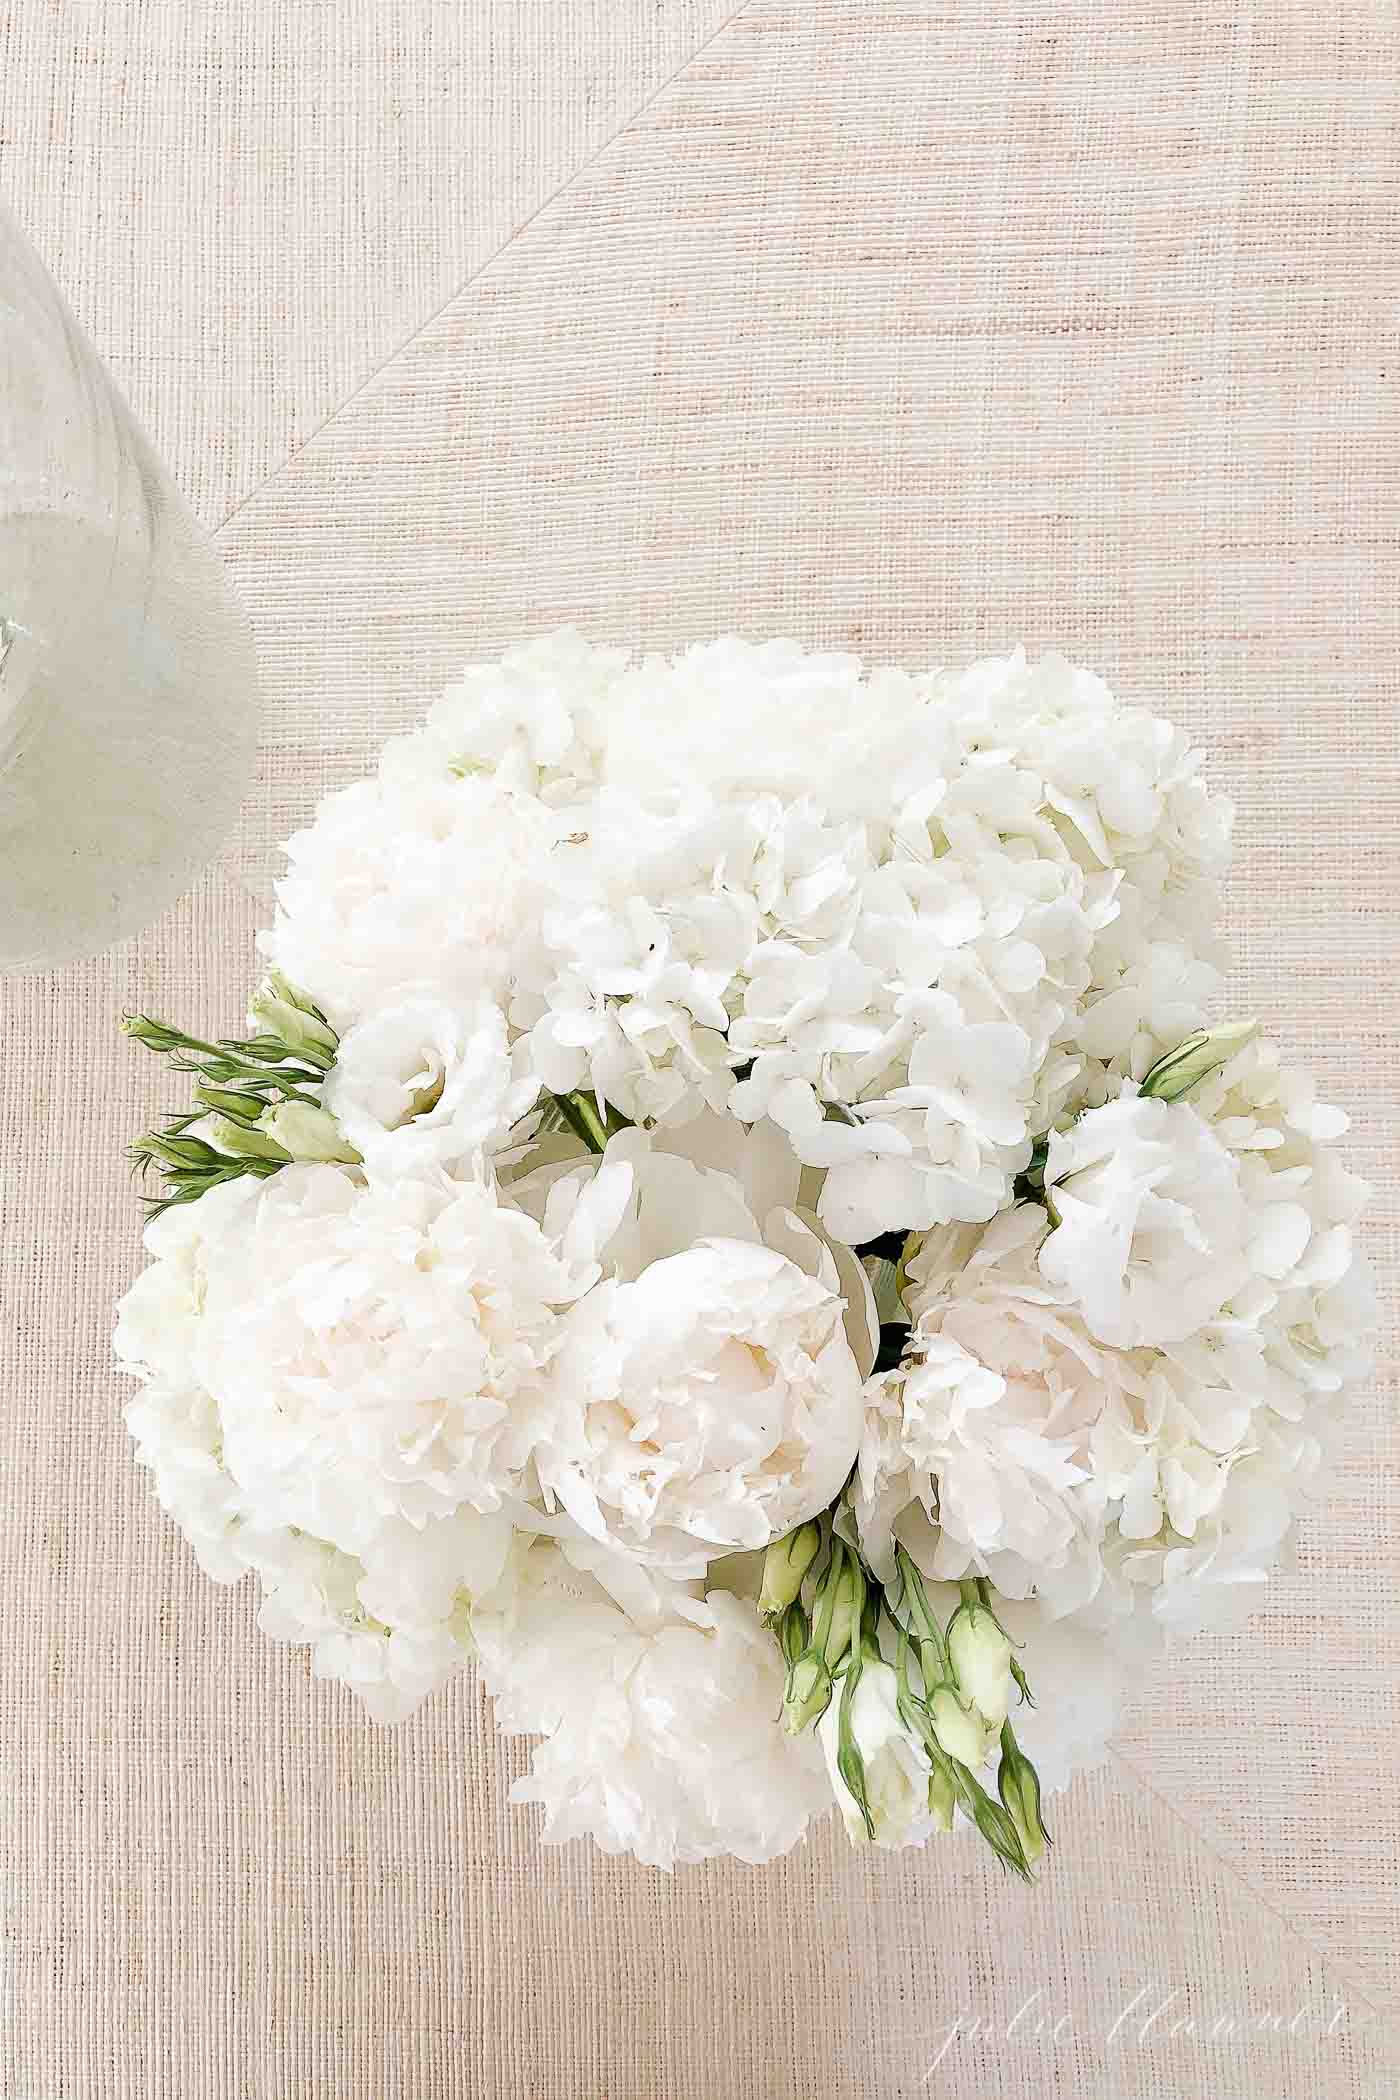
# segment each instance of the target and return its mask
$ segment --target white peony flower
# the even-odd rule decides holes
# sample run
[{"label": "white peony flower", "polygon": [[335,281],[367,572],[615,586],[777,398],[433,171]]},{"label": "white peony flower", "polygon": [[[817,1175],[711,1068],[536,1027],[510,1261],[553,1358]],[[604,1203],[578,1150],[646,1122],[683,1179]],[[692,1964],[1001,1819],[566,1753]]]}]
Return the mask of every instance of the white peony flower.
[{"label": "white peony flower", "polygon": [[893,1541],[898,1536],[933,1580],[986,1572],[1002,1595],[1049,1594],[1066,1610],[1089,1601],[1100,1581],[1099,1539],[1105,1498],[1092,1473],[1090,1435],[1105,1407],[1125,1403],[1141,1380],[1134,1364],[1097,1344],[1038,1272],[1035,1255],[1047,1225],[1040,1206],[1025,1204],[999,1217],[982,1232],[949,1229],[930,1235],[910,1266],[915,1323],[902,1365],[870,1382],[855,1509],[865,1551],[882,1579],[893,1575]]},{"label": "white peony flower", "polygon": [[340,1168],[288,1167],[264,1184],[238,1244],[225,1247],[219,1274],[210,1280],[197,1352],[198,1374],[220,1409],[226,1464],[264,1520],[300,1528],[358,1555],[391,1517],[421,1525],[465,1507],[491,1513],[518,1492],[547,1417],[546,1375],[560,1338],[559,1313],[595,1279],[595,1266],[575,1266],[538,1225],[482,1184],[414,1181],[364,1188]]},{"label": "white peony flower", "polygon": [[475,1162],[503,1147],[512,1126],[534,1105],[539,1082],[520,1070],[509,1049],[504,1014],[490,998],[450,1002],[430,990],[411,990],[351,1028],[341,1040],[323,1091],[323,1102],[362,1157],[370,1176],[391,1178],[440,1168],[470,1170]]},{"label": "white peony flower", "polygon": [[[792,1208],[775,1207],[760,1225],[740,1181],[628,1130],[610,1142],[600,1168],[578,1170],[573,1185],[624,1167],[631,1178],[628,1206],[600,1257],[614,1272],[568,1312],[551,1375],[553,1427],[536,1454],[539,1479],[588,1534],[677,1575],[697,1576],[718,1553],[761,1548],[831,1502],[848,1474],[860,1436],[862,1373],[847,1333],[848,1293],[856,1300],[855,1332],[869,1343],[868,1287],[853,1261],[843,1272],[827,1243]],[[744,1146],[754,1195],[774,1194],[775,1146],[765,1138]],[[696,1134],[697,1148],[713,1145],[716,1119],[707,1119]],[[796,1195],[797,1164],[788,1153],[788,1187]],[[556,1207],[566,1190],[556,1181],[550,1195]]]},{"label": "white peony flower", "polygon": [[238,1179],[211,1188],[196,1202],[170,1207],[145,1226],[142,1242],[153,1260],[138,1276],[118,1305],[114,1347],[122,1366],[137,1375],[178,1385],[190,1383],[211,1270],[219,1264],[224,1243],[237,1244],[260,1187],[254,1179]]},{"label": "white peony flower", "polygon": [[[887,1849],[925,1842],[936,1826],[929,1804],[930,1761],[924,1747],[910,1732],[899,1713],[897,1702],[898,1680],[891,1665],[873,1654],[865,1659],[851,1696],[850,1729],[863,1766],[866,1798],[877,1844]],[[816,1730],[824,1756],[831,1787],[849,1837],[859,1841],[869,1836],[860,1804],[848,1788],[838,1766],[844,1689],[839,1685]]]},{"label": "white peony flower", "polygon": [[[915,1323],[903,1365],[869,1384],[856,1513],[872,1564],[887,1569],[896,1535],[931,1578],[985,1571],[1005,1597],[1036,1595],[1052,1612],[1087,1612],[1130,1645],[1144,1637],[1143,1614],[1163,1628],[1228,1623],[1251,1605],[1319,1476],[1340,1388],[1364,1371],[1373,1304],[1350,1234],[1364,1192],[1320,1142],[1342,1126],[1263,1044],[1252,1041],[1178,1103],[1125,1096],[1086,1115],[1050,1153],[1047,1180],[1065,1223],[1051,1230],[1037,1204],[1017,1207],[982,1232],[931,1234],[911,1266]],[[1119,1172],[1134,1230],[1126,1251],[1110,1237]],[[1190,1326],[1173,1316],[1172,1294],[1195,1305]],[[1127,1335],[1129,1347],[1101,1340],[1091,1327]],[[1217,1254],[1208,1271],[1200,1242]]]},{"label": "white peony flower", "polygon": [[245,1573],[248,1565],[238,1533],[246,1509],[243,1495],[221,1462],[221,1425],[213,1399],[197,1384],[154,1378],[149,1381],[125,1407],[124,1415],[138,1462],[151,1470],[159,1503],[187,1538],[204,1573],[216,1582],[233,1582]]},{"label": "white peony flower", "polygon": [[[464,1663],[471,1652],[467,1616],[472,1597],[498,1586],[513,1533],[510,1513],[477,1509],[468,1498],[444,1511],[424,1494],[434,1437],[451,1435],[453,1408],[471,1414],[442,1355],[443,1402],[424,1404],[423,1378],[435,1344],[423,1327],[410,1344],[379,1316],[394,1305],[390,1279],[418,1233],[419,1258],[452,1309],[440,1323],[439,1347],[461,1349],[461,1324],[507,1317],[499,1343],[513,1351],[501,1276],[501,1245],[523,1233],[537,1269],[561,1281],[562,1297],[582,1289],[597,1270],[570,1265],[589,1221],[583,1204],[568,1250],[541,1251],[539,1229],[527,1218],[485,1219],[495,1267],[474,1276],[479,1302],[451,1281],[450,1263],[463,1252],[459,1205],[485,1199],[485,1190],[418,1192],[349,1223],[368,1194],[335,1168],[288,1168],[271,1183],[231,1182],[154,1220],[145,1236],[154,1261],[121,1304],[117,1345],[125,1366],[146,1381],[125,1411],[140,1462],[151,1468],[162,1505],[181,1527],[207,1575],[224,1582],[256,1571],[265,1591],[259,1624],[274,1638],[311,1642],[316,1674],[345,1680],[382,1720],[399,1719]],[[281,1325],[256,1279],[266,1273],[281,1281],[283,1267],[317,1300],[280,1393],[265,1357],[242,1367],[243,1386],[221,1374],[237,1362],[255,1311]],[[396,1483],[365,1491],[360,1509],[348,1481],[365,1472],[367,1436],[377,1427],[387,1448],[395,1435],[392,1358],[404,1375]],[[356,1277],[355,1230],[378,1256],[379,1313],[366,1291],[373,1254]],[[272,1430],[265,1450],[238,1404],[246,1385]],[[377,1419],[367,1388],[378,1350],[390,1388]],[[420,1318],[430,1300],[405,1296],[397,1320]],[[370,1324],[357,1340],[347,1320],[355,1302]],[[480,1393],[474,1403],[478,1431],[489,1434],[488,1404]],[[412,1515],[382,1512],[387,1500],[411,1501],[419,1489]],[[477,1336],[477,1363],[490,1359],[490,1345]]]},{"label": "white peony flower", "polygon": [[776,1646],[749,1604],[719,1589],[705,1598],[677,1585],[654,1586],[649,1611],[630,1618],[596,1578],[571,1566],[555,1545],[542,1540],[523,1549],[522,1564],[497,1599],[487,1599],[472,1618],[482,1672],[496,1698],[498,1720],[508,1731],[546,1734],[511,1798],[543,1803],[547,1841],[589,1836],[607,1853],[624,1852],[663,1869],[727,1854],[759,1864],[790,1849],[829,1801],[814,1743],[788,1737],[779,1724],[784,1668]]},{"label": "white peony flower", "polygon": [[310,827],[288,841],[288,872],[277,885],[279,908],[276,923],[260,944],[271,961],[312,997],[342,1036],[358,1020],[394,1004],[405,993],[431,986],[452,1000],[504,993],[536,938],[557,823],[540,802],[484,779],[443,777],[419,781],[375,780],[325,796]]}]

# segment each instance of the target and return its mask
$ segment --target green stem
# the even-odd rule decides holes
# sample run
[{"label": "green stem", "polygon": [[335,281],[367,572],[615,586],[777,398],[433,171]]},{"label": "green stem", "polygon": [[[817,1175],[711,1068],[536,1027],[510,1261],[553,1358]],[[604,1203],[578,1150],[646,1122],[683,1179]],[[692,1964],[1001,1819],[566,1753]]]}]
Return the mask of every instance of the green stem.
[{"label": "green stem", "polygon": [[588,1097],[577,1091],[567,1094],[558,1094],[553,1097],[566,1123],[594,1154],[602,1154],[605,1150],[608,1138],[608,1132],[593,1103]]}]

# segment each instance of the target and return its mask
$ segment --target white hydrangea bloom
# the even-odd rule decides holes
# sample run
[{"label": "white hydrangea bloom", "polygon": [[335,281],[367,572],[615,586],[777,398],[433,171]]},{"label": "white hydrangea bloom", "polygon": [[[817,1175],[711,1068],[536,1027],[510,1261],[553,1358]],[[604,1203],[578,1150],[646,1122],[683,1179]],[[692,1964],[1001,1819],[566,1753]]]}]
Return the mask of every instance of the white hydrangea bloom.
[{"label": "white hydrangea bloom", "polygon": [[1194,937],[1214,920],[1216,882],[1228,862],[1232,808],[1226,799],[1208,794],[1200,778],[1202,755],[1174,725],[1118,700],[1100,677],[1051,653],[1032,664],[1020,649],[1004,659],[988,659],[938,681],[935,698],[955,714],[960,737],[985,756],[998,752],[1036,777],[1045,814],[1084,866],[1123,872],[1118,884],[1120,938],[1137,950],[1146,938]]},{"label": "white hydrangea bloom", "polygon": [[[553,1426],[535,1454],[538,1477],[588,1535],[679,1576],[694,1577],[719,1553],[758,1549],[828,1505],[845,1481],[860,1437],[863,1371],[848,1336],[848,1298],[861,1294],[855,1310],[868,1335],[867,1286],[853,1263],[843,1276],[832,1250],[809,1222],[782,1204],[758,1218],[748,1200],[764,1201],[786,1180],[788,1207],[797,1198],[798,1162],[768,1137],[728,1148],[745,1182],[628,1130],[612,1140],[599,1168],[585,1167],[550,1188],[556,1207],[570,1189],[620,1169],[629,1175],[628,1204],[599,1256],[611,1274],[567,1313],[551,1374]],[[713,1143],[718,1119],[707,1119],[695,1135],[698,1147]],[[529,1201],[527,1184],[514,1185],[515,1201]]]},{"label": "white hydrangea bloom", "polygon": [[480,1664],[505,1730],[546,1735],[534,1752],[530,1776],[515,1783],[511,1798],[542,1803],[548,1842],[591,1836],[605,1853],[627,1852],[663,1870],[727,1854],[758,1864],[789,1850],[831,1801],[813,1738],[790,1738],[779,1725],[784,1669],[776,1645],[748,1603],[718,1589],[706,1597],[679,1585],[654,1586],[651,1610],[630,1617],[596,1578],[573,1567],[555,1545],[543,1540],[524,1548],[500,1599],[487,1599],[472,1617]]},{"label": "white hydrangea bloom", "polygon": [[728,637],[690,647],[670,659],[650,654],[614,682],[599,716],[600,776],[640,794],[699,791],[727,806],[761,795],[792,804],[810,796],[840,819],[885,821],[891,779],[937,766],[949,739],[945,723],[928,705],[929,682],[895,669],[866,672],[859,658],[846,653],[806,651],[789,639],[756,644]]},{"label": "white hydrangea bloom", "polygon": [[1160,1054],[1204,1022],[1226,956],[1215,931],[1219,880],[1228,865],[1233,811],[1228,799],[1208,792],[1201,778],[1202,755],[1177,727],[1117,699],[1099,677],[1052,654],[1032,664],[1019,649],[1007,658],[985,660],[938,682],[938,696],[956,717],[959,736],[985,759],[998,758],[1032,780],[1036,808],[1100,896],[1106,884],[1113,904],[1095,927],[1086,987],[1061,1028],[1058,1043],[1077,1068],[1043,1074],[1037,1129],[1053,1121],[1072,1088],[1077,1100],[1101,1098],[1102,1074],[1140,1078]]},{"label": "white hydrangea bloom", "polygon": [[482,1157],[501,1150],[513,1125],[534,1105],[539,1083],[510,1052],[505,1017],[492,998],[451,1001],[430,988],[409,988],[392,1004],[378,1009],[342,1036],[321,1098],[363,1160],[371,1178],[418,1174],[437,1168],[470,1170]]},{"label": "white hydrangea bloom", "polygon": [[565,628],[514,646],[496,663],[469,666],[433,705],[422,730],[390,742],[383,756],[381,775],[392,782],[489,777],[501,788],[538,796],[550,803],[566,802],[595,778],[598,745],[603,734],[598,718],[630,660],[630,651],[590,644],[576,629]]}]

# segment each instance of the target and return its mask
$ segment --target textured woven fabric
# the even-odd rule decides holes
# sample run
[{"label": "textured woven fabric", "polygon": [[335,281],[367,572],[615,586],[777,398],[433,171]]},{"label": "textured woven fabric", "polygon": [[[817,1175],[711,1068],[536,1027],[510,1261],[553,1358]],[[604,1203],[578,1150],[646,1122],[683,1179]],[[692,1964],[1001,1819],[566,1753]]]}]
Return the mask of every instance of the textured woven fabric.
[{"label": "textured woven fabric", "polygon": [[1115,1761],[1056,1805],[1056,1853],[1038,1892],[1010,1890],[972,1845],[869,1858],[828,1829],[779,1866],[657,1873],[577,1847],[548,1852],[505,1793],[523,1763],[469,1680],[389,1732],[255,1631],[255,1596],[206,1584],[129,1460],[109,1353],[111,1304],[140,1259],[121,1146],[170,1097],[157,1066],[116,1040],[123,1006],[235,1026],[276,840],[419,709],[460,662],[566,618],[598,637],[663,646],[733,628],[926,665],[1015,642],[1060,646],[1199,733],[1239,807],[1236,1011],[1258,1011],[1355,1118],[1351,1157],[1378,1186],[1368,1231],[1393,1316],[1397,1253],[1400,757],[1396,589],[1400,22],[1388,0],[905,0],[324,0],[293,9],[228,0],[16,0],[0,25],[0,179],[222,544],[256,623],[269,707],[262,776],[226,863],[144,939],[58,978],[0,983],[0,2100],[782,2100],[801,2095],[1107,2100],[1399,2100],[1400,1613],[1395,1342],[1353,1413],[1330,1494],[1248,1633],[1183,1646],[1126,1718]]}]

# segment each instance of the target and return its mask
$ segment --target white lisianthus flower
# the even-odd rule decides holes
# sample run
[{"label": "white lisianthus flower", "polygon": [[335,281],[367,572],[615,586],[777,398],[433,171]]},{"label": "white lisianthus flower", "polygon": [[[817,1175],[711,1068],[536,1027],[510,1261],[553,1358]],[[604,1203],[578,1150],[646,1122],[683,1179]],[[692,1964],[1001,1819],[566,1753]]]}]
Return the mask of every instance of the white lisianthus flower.
[{"label": "white lisianthus flower", "polygon": [[719,1589],[707,1597],[678,1585],[653,1585],[650,1609],[630,1617],[595,1577],[572,1567],[552,1542],[519,1547],[520,1562],[497,1598],[487,1598],[472,1617],[480,1664],[504,1729],[546,1735],[511,1797],[543,1804],[548,1842],[590,1836],[606,1853],[626,1852],[663,1869],[727,1854],[758,1864],[789,1850],[829,1800],[812,1738],[793,1740],[779,1725],[783,1680],[782,1657],[750,1605]]},{"label": "white lisianthus flower", "polygon": [[[929,1803],[930,1760],[923,1746],[911,1733],[897,1710],[898,1679],[891,1665],[873,1654],[865,1659],[851,1697],[850,1728],[863,1765],[866,1798],[877,1844],[888,1849],[924,1842],[936,1827]],[[838,1767],[843,1691],[840,1685],[816,1728],[832,1790],[849,1837],[859,1841],[868,1837],[864,1816]]]},{"label": "white lisianthus flower", "polygon": [[959,1691],[975,1708],[990,1730],[999,1729],[1006,1718],[1012,1690],[1010,1643],[990,1610],[964,1603],[953,1617],[947,1632],[949,1661]]},{"label": "white lisianthus flower", "polygon": [[1362,1194],[1315,1140],[1346,1125],[1312,1103],[1310,1093],[1281,1074],[1272,1046],[1250,1043],[1186,1098],[1169,1102],[1139,1096],[1130,1084],[1118,1099],[1084,1113],[1067,1131],[1051,1133],[1044,1181],[1056,1221],[1039,1254],[1043,1275],[1081,1305],[1093,1333],[1119,1347],[1186,1348],[1226,1317],[1238,1331],[1272,1326],[1279,1303],[1300,1283],[1340,1281],[1351,1265],[1350,1223]]},{"label": "white lisianthus flower", "polygon": [[358,1023],[343,1036],[323,1089],[324,1104],[364,1160],[369,1175],[390,1178],[434,1169],[466,1169],[504,1144],[512,1126],[530,1109],[538,1095],[538,1084],[511,1055],[504,1014],[491,998],[450,1002],[428,989],[412,991]]},{"label": "white lisianthus flower", "polygon": [[[1080,1305],[1093,1335],[1122,1349],[1182,1340],[1212,1321],[1252,1276],[1252,1223],[1236,1159],[1191,1106],[1126,1094],[1050,1134],[1044,1182],[1055,1226],[1039,1251],[1044,1278]],[[1305,1235],[1307,1215],[1294,1211]]]},{"label": "white lisianthus flower", "polygon": [[353,1554],[365,1551],[384,1523],[398,1516],[420,1526],[464,1507],[489,1514],[517,1493],[546,1420],[546,1375],[561,1338],[559,1313],[596,1279],[596,1266],[577,1264],[529,1218],[480,1182],[410,1181],[367,1187],[335,1167],[288,1167],[264,1184],[236,1246],[225,1242],[218,1274],[210,1277],[196,1355],[198,1375],[219,1406],[225,1463],[264,1520],[303,1529]]},{"label": "white lisianthus flower", "polygon": [[[720,1553],[760,1549],[830,1503],[847,1476],[860,1438],[862,1368],[853,1350],[847,1324],[872,1354],[867,1284],[853,1260],[843,1266],[818,1231],[791,1208],[775,1206],[760,1224],[742,1181],[629,1130],[611,1141],[599,1169],[584,1167],[549,1190],[556,1213],[569,1188],[625,1167],[632,1180],[628,1205],[600,1256],[613,1273],[568,1312],[551,1375],[553,1427],[535,1455],[540,1482],[588,1534],[678,1576],[695,1577]],[[751,1192],[760,1200],[779,1186],[772,1167],[785,1156],[768,1137],[745,1144]],[[712,1144],[716,1119],[705,1119],[694,1136],[698,1150]],[[785,1180],[795,1197],[798,1165],[787,1151]],[[528,1185],[516,1184],[516,1200],[529,1201]]]}]

